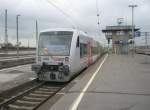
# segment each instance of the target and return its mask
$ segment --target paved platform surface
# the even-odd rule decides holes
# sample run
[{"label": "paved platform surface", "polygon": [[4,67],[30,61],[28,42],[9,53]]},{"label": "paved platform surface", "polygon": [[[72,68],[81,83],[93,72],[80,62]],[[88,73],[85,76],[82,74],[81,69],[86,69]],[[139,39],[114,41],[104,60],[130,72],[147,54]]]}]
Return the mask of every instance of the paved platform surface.
[{"label": "paved platform surface", "polygon": [[36,76],[32,70],[31,72],[31,64],[26,65],[18,66],[10,68],[0,69],[0,92],[4,91],[17,86],[29,81],[34,79]]},{"label": "paved platform surface", "polygon": [[[147,58],[143,55],[137,55],[134,57],[127,55],[121,56],[123,55],[109,55],[94,79],[90,85],[88,87],[86,91],[83,91],[83,90],[89,81],[92,77],[94,73],[99,66],[101,62],[102,61],[99,61],[93,66],[89,69],[84,72],[84,76],[76,79],[72,82],[76,83],[67,91],[61,91],[63,95],[60,98],[60,99],[52,103],[51,101],[47,102],[48,103],[42,106],[46,108],[40,108],[37,110],[43,110],[41,109],[48,110],[101,110],[150,110],[150,56],[147,57]],[[52,104],[48,109],[48,105]],[[82,96],[84,97],[79,97]]]}]

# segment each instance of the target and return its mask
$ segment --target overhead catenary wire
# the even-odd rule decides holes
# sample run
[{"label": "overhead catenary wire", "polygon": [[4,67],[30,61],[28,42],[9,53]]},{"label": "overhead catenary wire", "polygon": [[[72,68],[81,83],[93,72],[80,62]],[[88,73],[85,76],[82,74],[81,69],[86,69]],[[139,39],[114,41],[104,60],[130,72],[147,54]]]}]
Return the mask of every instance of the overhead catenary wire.
[{"label": "overhead catenary wire", "polygon": [[98,32],[100,36],[100,17],[98,5],[98,0],[96,0],[96,12],[97,20]]},{"label": "overhead catenary wire", "polygon": [[47,0],[45,1],[54,7],[62,13],[73,26],[73,27],[78,28],[76,24],[75,25],[74,20],[71,20],[73,19],[69,16],[71,15],[69,15],[56,5],[56,4],[49,0]]},{"label": "overhead catenary wire", "polygon": [[[75,28],[79,29],[79,25],[81,29],[81,26],[87,28],[87,26],[82,23],[84,22],[80,23],[78,22],[80,21],[78,21],[71,16],[67,13],[61,8],[59,7],[55,1],[47,0],[45,1],[48,3],[62,13],[67,19]],[[98,29],[100,29],[100,25],[99,14],[97,14],[98,18]],[[98,6],[96,6],[97,11],[95,12],[99,13]],[[70,11],[74,11],[71,9],[73,7],[68,6],[70,7]],[[99,36],[100,34],[100,30],[98,30]],[[97,3],[97,5],[98,5],[98,4]],[[68,10],[67,9],[67,11],[68,11]]]},{"label": "overhead catenary wire", "polygon": [[[60,11],[67,19],[68,21],[69,19],[69,21],[73,26],[74,27],[78,29],[80,29],[80,27],[86,27],[86,25],[85,25],[79,21],[80,20],[74,19],[76,18],[69,15],[69,14],[64,11],[64,9],[60,8],[57,4],[56,6],[56,1],[54,4],[54,1],[46,0],[47,2]],[[72,8],[70,3],[70,5],[66,5],[65,3],[66,7],[69,7],[69,10],[72,15],[74,12],[73,8],[72,10],[71,8]],[[67,3],[68,3],[68,2],[67,1]],[[68,11],[68,10],[67,9],[67,11]]]}]

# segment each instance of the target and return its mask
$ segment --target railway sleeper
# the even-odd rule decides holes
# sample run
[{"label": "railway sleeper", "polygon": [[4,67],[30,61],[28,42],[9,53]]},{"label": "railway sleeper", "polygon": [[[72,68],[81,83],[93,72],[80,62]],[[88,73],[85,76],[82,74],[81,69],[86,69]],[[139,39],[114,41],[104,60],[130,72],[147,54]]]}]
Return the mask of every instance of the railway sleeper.
[{"label": "railway sleeper", "polygon": [[37,90],[35,91],[34,92],[34,93],[41,94],[49,95],[54,93],[55,92],[50,92]]},{"label": "railway sleeper", "polygon": [[45,98],[42,100],[35,99],[31,99],[27,98],[29,99],[25,98],[20,99],[23,101],[34,102],[40,102],[44,100]]},{"label": "railway sleeper", "polygon": [[45,89],[49,89],[49,90],[54,92],[59,90],[61,88],[43,88]]},{"label": "railway sleeper", "polygon": [[54,92],[58,91],[58,89],[54,89],[50,88],[52,89],[46,88],[42,88],[44,87],[38,89],[42,91],[48,91],[46,92],[50,91],[48,92]]},{"label": "railway sleeper", "polygon": [[54,89],[60,89],[60,86],[52,86],[54,87],[50,86],[42,86],[43,88]]},{"label": "railway sleeper", "polygon": [[[50,92],[52,92],[52,89],[44,88],[39,88],[38,90]],[[53,91],[54,91],[54,90],[53,89]]]},{"label": "railway sleeper", "polygon": [[14,103],[18,105],[30,106],[33,107],[31,106],[35,106],[39,104],[40,104],[40,102],[28,101],[20,100],[18,100]]},{"label": "railway sleeper", "polygon": [[22,99],[22,100],[29,101],[33,101],[40,102],[44,100],[45,100],[45,98],[33,97],[24,96]]},{"label": "railway sleeper", "polygon": [[41,98],[45,98],[49,97],[49,95],[39,94],[31,93],[27,96],[32,97],[36,97]]},{"label": "railway sleeper", "polygon": [[9,104],[8,107],[9,107],[8,110],[33,110],[33,107],[20,106],[13,104]]}]

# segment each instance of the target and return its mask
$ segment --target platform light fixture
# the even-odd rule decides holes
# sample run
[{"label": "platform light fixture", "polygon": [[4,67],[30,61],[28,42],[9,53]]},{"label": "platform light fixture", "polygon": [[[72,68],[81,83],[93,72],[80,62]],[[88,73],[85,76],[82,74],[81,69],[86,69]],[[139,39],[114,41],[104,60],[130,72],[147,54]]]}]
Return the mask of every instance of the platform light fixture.
[{"label": "platform light fixture", "polygon": [[135,47],[135,41],[134,30],[135,26],[134,21],[134,8],[139,6],[137,5],[129,5],[128,7],[132,8],[132,37],[134,40],[134,45],[133,43],[134,46],[132,47]]}]

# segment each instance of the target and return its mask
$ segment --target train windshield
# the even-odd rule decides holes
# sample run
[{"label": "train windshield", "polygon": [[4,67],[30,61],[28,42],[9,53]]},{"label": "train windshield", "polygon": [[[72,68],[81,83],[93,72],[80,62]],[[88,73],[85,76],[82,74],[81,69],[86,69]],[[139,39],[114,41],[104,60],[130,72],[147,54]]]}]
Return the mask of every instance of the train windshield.
[{"label": "train windshield", "polygon": [[38,51],[39,55],[55,55],[60,56],[58,55],[63,56],[63,55],[65,56],[70,54],[70,50],[71,42],[73,34],[73,32],[67,31],[56,31],[52,32],[45,32],[40,34],[39,40]]}]

